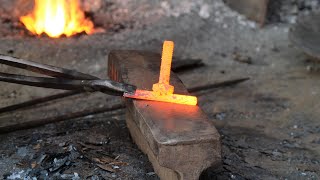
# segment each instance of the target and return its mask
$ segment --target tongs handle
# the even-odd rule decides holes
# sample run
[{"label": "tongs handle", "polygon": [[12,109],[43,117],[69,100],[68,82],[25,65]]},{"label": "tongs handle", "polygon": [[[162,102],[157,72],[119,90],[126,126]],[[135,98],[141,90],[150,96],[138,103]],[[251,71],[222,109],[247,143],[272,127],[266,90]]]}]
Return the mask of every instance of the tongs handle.
[{"label": "tongs handle", "polygon": [[3,55],[0,55],[0,64],[4,64],[10,66],[22,69],[49,76],[59,78],[71,79],[90,80],[98,79],[100,78],[91,75],[82,73],[77,71],[66,69],[48,65],[42,64],[35,62],[17,58]]},{"label": "tongs handle", "polygon": [[36,77],[4,73],[0,73],[0,81],[31,86],[49,88],[53,89],[72,90],[77,90],[93,92],[94,91],[99,91],[107,94],[114,95],[122,96],[126,92],[134,92],[136,89],[136,87],[128,84],[125,84],[109,80],[78,80],[60,79],[52,78]]},{"label": "tongs handle", "polygon": [[120,96],[127,92],[131,93],[135,91],[137,87],[130,85],[116,82],[109,80],[101,80],[97,77],[86,74],[72,70],[57,67],[38,63],[13,57],[8,56],[0,55],[0,64],[4,64],[10,66],[23,69],[45,75],[50,76],[55,78],[36,77],[4,73],[0,73],[0,81],[25,85],[48,88],[57,89],[70,90],[93,91],[100,91],[107,94]]}]

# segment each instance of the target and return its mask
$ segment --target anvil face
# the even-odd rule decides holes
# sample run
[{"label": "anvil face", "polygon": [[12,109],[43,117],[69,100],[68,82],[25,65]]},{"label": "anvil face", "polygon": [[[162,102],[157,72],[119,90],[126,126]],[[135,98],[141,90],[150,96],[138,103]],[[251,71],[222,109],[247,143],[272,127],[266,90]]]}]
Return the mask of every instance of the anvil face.
[{"label": "anvil face", "polygon": [[[174,103],[158,102],[167,100],[177,96],[173,93],[171,94],[167,92],[158,94],[152,85],[159,80],[160,55],[153,53],[134,51],[115,51],[110,53],[108,65],[109,75],[111,79],[130,84],[136,85],[139,89],[133,94],[126,94],[125,96],[136,98],[152,99],[152,101],[126,99],[126,122],[132,138],[141,150],[148,155],[149,159],[154,166],[155,172],[159,175],[160,179],[187,179],[199,179],[201,172],[211,166],[218,166],[221,161],[221,147],[219,134],[212,123],[199,106],[195,106],[176,104],[178,102],[175,98]],[[172,72],[171,77],[170,84],[174,86],[175,93],[189,95],[181,80]],[[145,91],[151,89],[154,91]],[[164,98],[159,100],[159,97]]]}]

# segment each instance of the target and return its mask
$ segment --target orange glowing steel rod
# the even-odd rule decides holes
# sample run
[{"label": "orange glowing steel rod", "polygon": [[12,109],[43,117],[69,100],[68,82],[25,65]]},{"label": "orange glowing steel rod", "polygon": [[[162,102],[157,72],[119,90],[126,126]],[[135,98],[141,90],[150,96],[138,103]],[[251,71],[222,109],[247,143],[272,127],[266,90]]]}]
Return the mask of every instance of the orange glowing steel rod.
[{"label": "orange glowing steel rod", "polygon": [[169,84],[170,80],[170,76],[172,60],[173,53],[174,47],[174,43],[171,41],[165,41],[163,45],[162,58],[160,71],[159,82],[153,85],[152,91],[140,90],[139,89],[133,94],[126,93],[125,92],[124,97],[139,99],[157,101],[173,103],[189,105],[196,105],[197,103],[197,97],[193,96],[174,94],[173,95],[174,90],[174,86],[173,86]]}]

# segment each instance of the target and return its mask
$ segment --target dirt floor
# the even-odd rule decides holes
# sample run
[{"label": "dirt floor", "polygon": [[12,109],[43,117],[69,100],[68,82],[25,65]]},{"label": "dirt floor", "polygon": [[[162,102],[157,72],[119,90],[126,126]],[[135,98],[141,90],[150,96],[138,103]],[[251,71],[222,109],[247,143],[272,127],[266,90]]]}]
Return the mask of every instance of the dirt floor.
[{"label": "dirt floor", "polygon": [[[311,60],[302,52],[291,44],[288,39],[288,34],[292,21],[288,20],[271,19],[266,26],[262,28],[225,6],[221,0],[186,0],[176,1],[154,0],[131,0],[113,1],[104,1],[91,17],[105,32],[88,36],[82,35],[70,38],[50,39],[46,37],[35,37],[30,35],[22,28],[17,19],[0,12],[0,54],[10,55],[52,65],[74,69],[106,79],[107,56],[110,51],[116,49],[130,49],[160,52],[163,40],[173,40],[176,46],[175,55],[178,59],[201,59],[206,65],[192,70],[177,73],[187,88],[236,78],[249,77],[250,80],[235,86],[194,93],[199,97],[199,104],[215,124],[222,137],[223,164],[218,168],[211,168],[203,175],[202,179],[320,179],[320,80],[319,63]],[[125,123],[124,108],[96,115],[92,115],[35,128],[0,135],[0,177],[10,179],[36,178],[69,179],[158,179],[146,157],[131,140]],[[0,107],[51,94],[58,91],[38,88],[33,88],[5,83],[0,83]],[[56,102],[50,105],[50,112],[42,111],[39,116],[79,108],[90,102],[98,107],[111,104],[119,99],[102,94],[90,95],[73,96],[66,102]],[[18,112],[0,115],[0,121],[15,120],[25,118]],[[2,12],[11,12],[15,1],[0,0],[0,4],[7,3]],[[0,65],[1,72],[25,73],[25,72]],[[107,161],[112,165],[101,167],[97,166],[97,161]],[[299,13],[289,14],[294,18]],[[29,113],[37,115],[36,110]]]}]

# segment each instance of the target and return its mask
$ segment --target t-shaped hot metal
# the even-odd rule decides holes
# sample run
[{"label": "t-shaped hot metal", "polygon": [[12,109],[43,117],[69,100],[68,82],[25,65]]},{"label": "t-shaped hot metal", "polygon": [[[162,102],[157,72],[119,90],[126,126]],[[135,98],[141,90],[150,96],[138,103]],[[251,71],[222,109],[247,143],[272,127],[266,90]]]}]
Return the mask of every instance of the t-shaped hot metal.
[{"label": "t-shaped hot metal", "polygon": [[174,94],[174,86],[170,85],[170,76],[172,60],[173,53],[174,47],[174,42],[170,41],[165,41],[163,45],[162,58],[160,70],[159,82],[155,84],[153,84],[152,91],[143,90],[137,89],[134,94],[128,93],[124,93],[124,97],[146,100],[157,101],[173,103],[189,105],[196,105],[197,103],[197,97],[193,96]]}]

